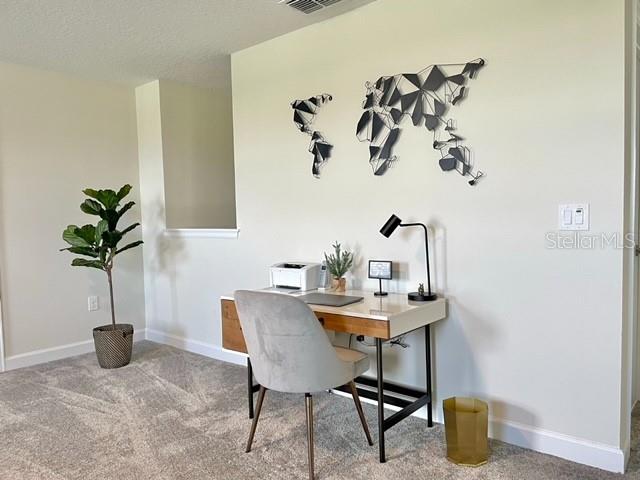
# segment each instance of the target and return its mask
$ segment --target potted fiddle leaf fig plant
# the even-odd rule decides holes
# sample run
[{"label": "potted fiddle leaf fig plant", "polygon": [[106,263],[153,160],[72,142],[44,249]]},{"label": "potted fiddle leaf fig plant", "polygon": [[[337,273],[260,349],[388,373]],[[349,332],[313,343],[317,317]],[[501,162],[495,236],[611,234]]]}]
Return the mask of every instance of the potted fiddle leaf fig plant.
[{"label": "potted fiddle leaf fig plant", "polygon": [[340,292],[344,292],[346,289],[346,280],[343,276],[352,268],[354,258],[352,252],[342,250],[341,244],[336,241],[332,246],[334,249],[334,253],[328,255],[324,253],[327,269],[332,277],[332,290]]},{"label": "potted fiddle leaf fig plant", "polygon": [[87,197],[79,207],[85,213],[100,218],[95,225],[89,224],[81,226],[69,225],[62,234],[63,240],[71,246],[61,249],[81,256],[73,259],[70,265],[98,269],[106,273],[109,288],[111,320],[111,324],[97,327],[93,329],[94,344],[99,364],[102,368],[117,368],[127,365],[131,359],[134,329],[132,324],[116,324],[113,290],[113,270],[115,257],[125,251],[143,244],[140,240],[121,246],[120,243],[125,235],[137,227],[140,223],[134,223],[119,231],[118,224],[124,214],[136,204],[131,200],[120,207],[121,201],[131,192],[131,185],[125,185],[117,191],[108,189],[104,190],[86,189],[82,191]]}]

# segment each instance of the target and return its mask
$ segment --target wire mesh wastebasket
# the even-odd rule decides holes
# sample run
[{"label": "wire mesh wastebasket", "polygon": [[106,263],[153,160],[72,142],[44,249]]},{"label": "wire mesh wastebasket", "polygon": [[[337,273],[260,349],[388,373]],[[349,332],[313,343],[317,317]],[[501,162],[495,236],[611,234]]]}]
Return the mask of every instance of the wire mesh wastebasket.
[{"label": "wire mesh wastebasket", "polygon": [[488,459],[488,404],[478,399],[461,397],[453,397],[443,401],[443,406],[445,422],[445,429],[447,448],[447,458],[458,465],[477,466],[485,464]]}]

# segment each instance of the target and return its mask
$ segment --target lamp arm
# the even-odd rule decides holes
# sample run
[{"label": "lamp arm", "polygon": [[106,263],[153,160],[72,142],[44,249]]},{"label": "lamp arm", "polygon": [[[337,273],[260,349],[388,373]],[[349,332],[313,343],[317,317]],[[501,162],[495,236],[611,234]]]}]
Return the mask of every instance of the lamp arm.
[{"label": "lamp arm", "polygon": [[432,295],[430,277],[430,265],[429,258],[428,235],[428,231],[426,225],[419,223],[400,223],[399,226],[404,227],[420,226],[424,229],[425,241],[425,246],[426,266],[427,278],[428,296]]}]

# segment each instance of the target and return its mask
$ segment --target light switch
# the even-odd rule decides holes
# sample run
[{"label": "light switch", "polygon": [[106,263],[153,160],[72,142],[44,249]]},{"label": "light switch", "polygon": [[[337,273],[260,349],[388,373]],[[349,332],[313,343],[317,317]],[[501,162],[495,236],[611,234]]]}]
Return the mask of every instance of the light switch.
[{"label": "light switch", "polygon": [[89,296],[88,299],[88,310],[91,311],[95,311],[99,310],[99,301],[98,296]]},{"label": "light switch", "polygon": [[589,230],[590,227],[589,222],[589,204],[584,203],[582,204],[563,204],[559,205],[558,215],[559,223],[558,230]]}]

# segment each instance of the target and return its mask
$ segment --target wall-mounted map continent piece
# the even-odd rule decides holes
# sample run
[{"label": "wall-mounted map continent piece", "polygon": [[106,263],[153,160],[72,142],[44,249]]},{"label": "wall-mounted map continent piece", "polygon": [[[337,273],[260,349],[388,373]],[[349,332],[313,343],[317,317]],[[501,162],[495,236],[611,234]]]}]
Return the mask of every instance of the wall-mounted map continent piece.
[{"label": "wall-mounted map continent piece", "polygon": [[397,159],[393,154],[393,148],[398,139],[400,132],[399,126],[406,116],[410,118],[414,126],[424,125],[427,130],[433,132],[433,148],[441,153],[439,164],[443,171],[457,170],[461,175],[471,177],[469,184],[474,185],[479,178],[483,176],[482,172],[473,170],[469,148],[460,144],[464,139],[455,133],[455,120],[445,118],[450,105],[457,105],[465,96],[467,89],[466,84],[468,79],[473,79],[478,71],[486,62],[482,59],[477,59],[463,64],[452,64],[432,65],[417,73],[408,73],[381,77],[373,84],[366,82],[367,94],[362,106],[365,111],[358,122],[356,133],[360,141],[369,143],[369,161],[375,175],[383,175]]},{"label": "wall-mounted map continent piece", "polygon": [[294,111],[293,120],[297,128],[311,137],[309,151],[313,156],[312,174],[319,179],[321,166],[327,161],[331,154],[333,146],[325,140],[321,133],[312,129],[311,126],[314,121],[320,107],[325,103],[332,100],[332,96],[328,94],[323,94],[303,100],[295,100],[290,104]]}]

